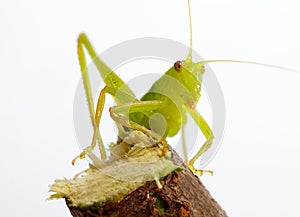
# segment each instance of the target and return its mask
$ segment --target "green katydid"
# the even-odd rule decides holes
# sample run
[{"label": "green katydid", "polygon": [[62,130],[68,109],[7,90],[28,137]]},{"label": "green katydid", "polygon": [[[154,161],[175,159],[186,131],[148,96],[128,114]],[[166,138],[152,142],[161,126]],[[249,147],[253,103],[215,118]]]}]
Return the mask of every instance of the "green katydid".
[{"label": "green katydid", "polygon": [[[196,160],[206,151],[210,148],[214,138],[213,133],[205,120],[200,113],[196,110],[196,106],[201,94],[202,77],[205,72],[205,64],[216,62],[235,62],[261,65],[266,66],[280,68],[276,66],[246,61],[228,60],[211,60],[194,63],[192,60],[192,29],[190,1],[188,0],[188,4],[190,27],[190,52],[185,60],[175,62],[173,66],[153,84],[149,91],[139,100],[135,96],[133,92],[124,81],[103,62],[98,56],[87,37],[84,33],[80,34],[78,41],[78,56],[91,119],[94,132],[91,145],[84,149],[83,152],[72,161],[73,165],[78,158],[83,158],[95,148],[97,141],[100,149],[102,160],[106,159],[106,154],[99,129],[99,125],[105,102],[105,95],[108,94],[112,95],[117,105],[109,108],[111,118],[120,126],[140,131],[160,141],[165,145],[165,138],[174,136],[180,131],[184,132],[184,126],[187,120],[187,113],[191,116],[193,120],[204,135],[206,139],[204,143],[194,156],[190,159],[187,158],[185,143],[183,142],[184,157],[189,167],[195,174],[202,175],[203,170],[197,170],[194,165]],[[101,91],[98,99],[96,111],[94,109],[94,105],[89,80],[85,57],[84,48],[85,48],[95,64],[106,85]],[[154,123],[150,116],[157,113],[163,115],[165,122],[165,127],[162,131],[159,126],[161,122]]]}]

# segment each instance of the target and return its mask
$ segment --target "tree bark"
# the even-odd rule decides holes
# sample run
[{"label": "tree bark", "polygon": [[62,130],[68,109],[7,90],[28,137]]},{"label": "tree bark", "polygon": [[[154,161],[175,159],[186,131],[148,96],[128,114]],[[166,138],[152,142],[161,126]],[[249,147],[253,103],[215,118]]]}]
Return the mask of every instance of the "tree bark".
[{"label": "tree bark", "polygon": [[197,177],[192,172],[174,150],[172,150],[172,161],[177,165],[184,167],[184,170],[180,172],[174,172],[170,174],[161,181],[163,188],[159,189],[156,184],[155,181],[149,182],[135,190],[117,203],[108,203],[98,208],[93,208],[82,210],[78,208],[70,206],[66,198],[66,202],[73,217],[174,217],[227,217],[226,213],[214,199],[213,199],[208,191]]}]

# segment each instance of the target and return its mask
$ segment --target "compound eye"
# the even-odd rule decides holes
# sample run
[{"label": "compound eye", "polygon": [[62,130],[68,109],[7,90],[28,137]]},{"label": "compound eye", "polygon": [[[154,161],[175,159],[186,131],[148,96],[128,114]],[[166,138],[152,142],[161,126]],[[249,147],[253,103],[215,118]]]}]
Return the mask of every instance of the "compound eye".
[{"label": "compound eye", "polygon": [[180,72],[182,68],[182,62],[181,61],[177,61],[174,63],[174,67],[177,72]]}]

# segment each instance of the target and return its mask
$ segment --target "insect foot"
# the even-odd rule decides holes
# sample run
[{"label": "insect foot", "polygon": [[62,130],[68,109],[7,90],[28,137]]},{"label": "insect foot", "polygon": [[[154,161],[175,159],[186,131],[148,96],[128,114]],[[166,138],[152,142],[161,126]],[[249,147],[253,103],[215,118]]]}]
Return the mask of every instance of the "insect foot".
[{"label": "insect foot", "polygon": [[191,171],[195,174],[199,176],[202,176],[204,172],[205,173],[207,173],[212,176],[213,176],[213,171],[209,170],[199,170],[194,167],[193,164],[189,163],[188,166]]}]

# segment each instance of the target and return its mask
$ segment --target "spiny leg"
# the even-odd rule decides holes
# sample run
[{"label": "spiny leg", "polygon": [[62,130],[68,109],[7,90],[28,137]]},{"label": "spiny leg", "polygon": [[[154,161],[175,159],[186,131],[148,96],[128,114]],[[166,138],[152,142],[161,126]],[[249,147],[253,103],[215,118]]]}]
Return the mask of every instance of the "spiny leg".
[{"label": "spiny leg", "polygon": [[[105,93],[109,92],[108,91],[108,87],[106,85],[101,91],[98,100],[97,107],[95,117],[95,122],[97,129],[99,129],[99,125],[105,102]],[[97,135],[97,131],[94,131],[93,136],[92,142],[90,146],[89,146],[85,149],[83,151],[78,157],[73,160],[75,164],[75,162],[78,158],[82,159],[94,149],[96,145],[96,141],[95,139]],[[105,152],[104,146],[102,141],[102,145],[101,147],[99,143],[99,149]],[[101,159],[103,159],[102,156]]]},{"label": "spiny leg", "polygon": [[[96,66],[101,77],[104,81],[107,86],[119,89],[121,88],[123,92],[127,93],[128,95],[135,96],[133,92],[123,80],[113,71],[100,59],[91,44],[87,37],[84,33],[81,33],[78,38],[78,53],[79,61],[80,63],[82,58],[84,62],[85,60],[83,49],[83,45],[85,47],[88,53]],[[120,103],[117,98],[116,100],[115,98],[116,103],[120,105]]]},{"label": "spiny leg", "polygon": [[[134,94],[123,80],[114,73],[97,55],[86,35],[83,33],[78,36],[78,57],[84,85],[86,95],[88,103],[89,112],[93,127],[94,131],[93,139],[92,140],[92,145],[98,140],[99,147],[101,154],[101,159],[106,159],[106,154],[100,133],[98,128],[98,124],[96,124],[95,118],[94,105],[92,96],[87,68],[86,60],[84,50],[85,47],[90,56],[93,60],[102,78],[107,85],[118,89],[123,88],[121,90],[134,97]],[[83,158],[87,153],[91,151],[91,147],[88,147],[78,156],[72,161],[73,165],[78,158]],[[115,100],[117,104],[123,101],[116,99]]]},{"label": "spiny leg", "polygon": [[186,142],[185,137],[185,127],[187,119],[186,115],[184,113],[184,116],[182,122],[181,131],[182,143],[183,153],[184,161],[186,162],[188,161],[187,150]]},{"label": "spiny leg", "polygon": [[[106,154],[100,132],[99,131],[99,123],[97,123],[96,118],[94,112],[94,108],[92,109],[90,109],[90,115],[91,113],[94,116],[92,117],[91,117],[94,130],[93,136],[92,140],[91,145],[86,148],[76,157],[72,160],[72,164],[73,166],[78,159],[82,159],[94,149],[96,144],[96,139],[98,136],[98,144],[101,156],[101,159],[104,160],[106,159]],[[103,100],[101,101],[105,101],[105,96],[102,92],[104,91],[102,90],[99,97]],[[91,112],[92,111],[92,113]]]},{"label": "spiny leg", "polygon": [[187,152],[187,148],[185,138],[185,132],[184,125],[182,125],[181,131],[182,143],[183,153],[184,161],[187,162],[188,160]]},{"label": "spiny leg", "polygon": [[[95,118],[96,120],[97,127],[99,127],[100,121],[102,115],[105,102],[105,95],[108,94],[116,98],[121,99],[125,102],[136,102],[137,100],[132,96],[128,94],[127,93],[117,89],[117,88],[106,86],[101,90],[98,100],[97,105]],[[91,144],[91,151],[96,146],[95,141],[92,141],[95,142]]]},{"label": "spiny leg", "polygon": [[206,151],[209,149],[212,143],[213,139],[213,134],[209,126],[205,120],[197,110],[188,109],[188,113],[189,113],[204,135],[206,139],[206,141],[201,147],[197,153],[191,159],[188,163],[190,169],[196,174],[200,176],[205,172],[212,174],[212,171],[202,170],[197,170],[194,166],[195,161]]},{"label": "spiny leg", "polygon": [[[128,103],[137,102],[138,100],[133,96],[127,92],[123,92],[125,91],[112,87],[108,86],[105,86],[101,92],[98,99],[96,111],[96,123],[99,128],[100,120],[103,112],[105,97],[106,92],[116,99],[120,99],[119,101],[123,100],[121,101],[124,103]],[[124,128],[120,124],[116,123],[118,130],[118,137],[124,138],[122,137],[125,135],[125,131]]]},{"label": "spiny leg", "polygon": [[[105,102],[105,96],[107,93],[113,96],[117,96],[127,100],[125,101],[135,101],[135,98],[130,95],[119,90],[115,88],[107,86],[105,86],[101,91],[99,95],[97,105],[95,117],[95,123],[98,130],[99,128],[100,120],[102,115]],[[80,155],[73,160],[75,162],[79,158],[83,158],[88,154],[95,148],[96,144],[96,140],[97,134],[99,131],[94,131],[93,137],[91,145],[86,148]],[[100,151],[101,149],[105,152],[103,144],[102,146],[99,146]]]},{"label": "spiny leg", "polygon": [[135,102],[139,102],[133,96],[123,91],[113,87],[107,86],[105,86],[101,91],[99,96],[97,104],[96,113],[95,117],[97,126],[99,126],[99,125],[103,110],[105,101],[105,94],[107,93],[114,97],[115,98],[121,99],[128,104],[134,103]]},{"label": "spiny leg", "polygon": [[166,106],[164,102],[156,100],[152,101],[142,101],[134,102],[130,104],[121,105],[119,106],[115,106],[110,108],[110,115],[113,120],[122,125],[130,128],[136,130],[140,131],[158,140],[158,141],[162,141],[164,145],[166,144],[164,138],[159,134],[149,129],[142,125],[131,120],[127,117],[121,115],[128,115],[129,113],[138,112],[145,112],[154,110],[162,108]]},{"label": "spiny leg", "polygon": [[[95,143],[97,139],[99,144],[101,155],[101,159],[106,159],[106,154],[100,133],[96,123],[95,116],[94,105],[91,90],[86,61],[83,46],[85,44],[81,37],[79,37],[78,42],[78,55],[81,72],[85,91],[88,104],[89,112],[94,132],[93,141],[92,143]],[[88,147],[78,156],[72,160],[72,164],[74,165],[76,160],[80,158],[84,158],[86,154],[86,153],[90,152],[89,147]]]}]

